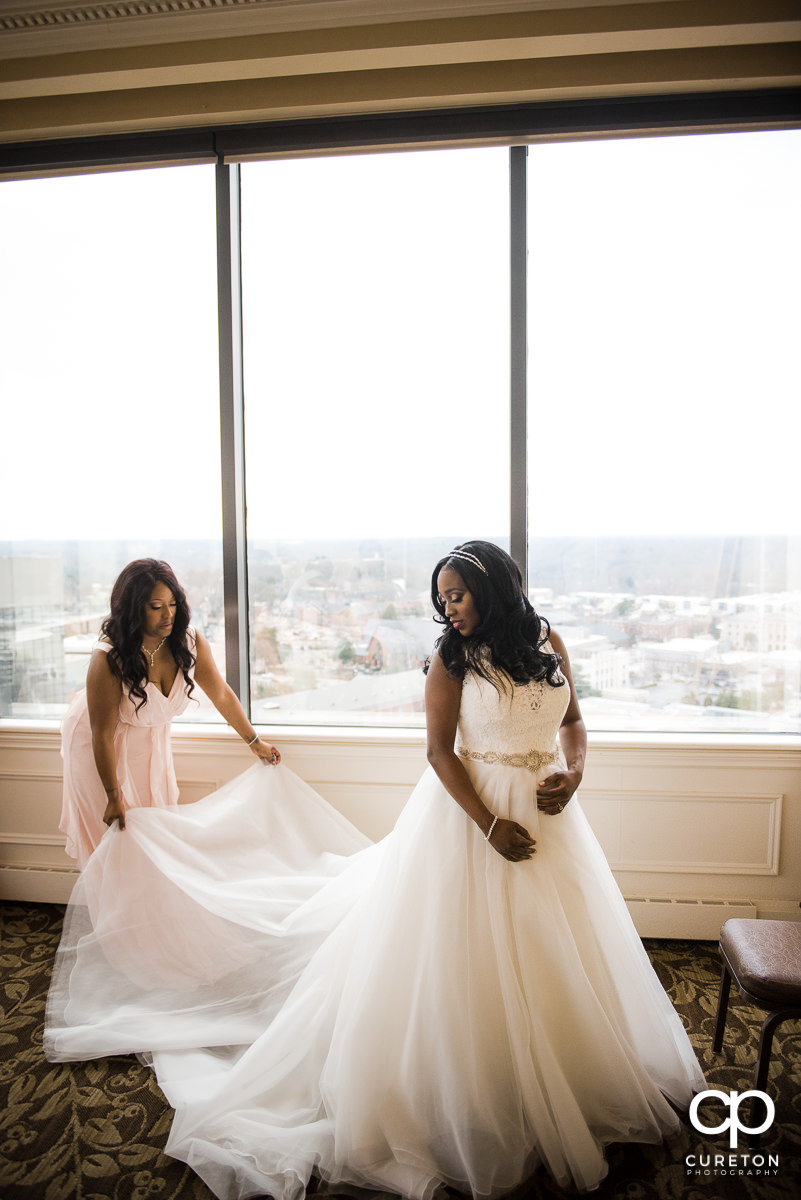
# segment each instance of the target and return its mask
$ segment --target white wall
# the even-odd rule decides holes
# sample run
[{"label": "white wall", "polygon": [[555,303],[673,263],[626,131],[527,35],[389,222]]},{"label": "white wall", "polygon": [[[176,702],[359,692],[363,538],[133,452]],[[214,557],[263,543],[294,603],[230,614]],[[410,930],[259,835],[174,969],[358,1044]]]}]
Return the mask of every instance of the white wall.
[{"label": "white wall", "polygon": [[[722,737],[703,740],[672,737],[640,739],[596,735],[591,738],[587,770],[579,796],[643,936],[715,937],[721,921],[731,915],[801,920],[801,749],[797,743]],[[0,898],[52,902],[66,902],[76,876],[57,828],[61,796],[61,763],[58,731],[51,726],[8,722],[0,726]],[[285,763],[374,839],[389,831],[426,763],[421,731],[277,730],[263,732],[281,746]],[[173,736],[177,774],[183,802],[195,801],[252,765],[252,758],[232,731],[212,726],[176,727]]]}]

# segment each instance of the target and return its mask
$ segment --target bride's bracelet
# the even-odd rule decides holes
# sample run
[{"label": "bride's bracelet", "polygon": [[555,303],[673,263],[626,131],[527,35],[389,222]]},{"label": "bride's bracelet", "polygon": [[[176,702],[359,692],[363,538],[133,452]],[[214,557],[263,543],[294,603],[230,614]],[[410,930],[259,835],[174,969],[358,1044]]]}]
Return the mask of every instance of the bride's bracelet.
[{"label": "bride's bracelet", "polygon": [[485,840],[489,841],[495,826],[498,820],[498,816],[496,815],[493,820],[489,829],[485,836]]},{"label": "bride's bracelet", "polygon": [[260,736],[257,732],[254,737],[248,742],[246,744],[248,747],[253,746],[256,742],[260,740]]}]

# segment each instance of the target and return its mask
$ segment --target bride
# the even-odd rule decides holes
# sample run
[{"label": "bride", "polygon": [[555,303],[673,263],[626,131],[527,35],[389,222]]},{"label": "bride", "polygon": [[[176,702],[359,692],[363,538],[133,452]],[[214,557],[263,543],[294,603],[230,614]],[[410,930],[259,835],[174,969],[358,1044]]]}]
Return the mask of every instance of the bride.
[{"label": "bride", "polygon": [[188,1163],[223,1200],[269,1194],[280,1200],[301,1200],[313,1172],[331,1185],[357,1185],[425,1200],[444,1184],[479,1197],[499,1197],[543,1165],[561,1187],[589,1191],[605,1176],[604,1145],[624,1141],[655,1142],[680,1130],[675,1108],[683,1109],[705,1084],[684,1029],[650,965],[613,878],[575,795],[583,770],[586,737],[563,643],[527,603],[518,567],[505,552],[485,541],[455,547],[434,569],[431,597],[443,628],[425,683],[429,766],[390,836],[374,846],[286,768],[253,769],[205,800],[178,809],[130,811],[124,836],[111,828],[75,886],[49,998],[44,1047],[52,1061],[134,1052],[151,1062],[175,1114],[166,1152]]}]

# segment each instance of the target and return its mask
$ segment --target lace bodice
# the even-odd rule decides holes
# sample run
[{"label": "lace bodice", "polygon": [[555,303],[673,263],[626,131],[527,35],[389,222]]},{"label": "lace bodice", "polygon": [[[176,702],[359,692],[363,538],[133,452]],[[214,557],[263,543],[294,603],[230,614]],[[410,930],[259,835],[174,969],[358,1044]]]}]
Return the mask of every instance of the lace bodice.
[{"label": "lace bodice", "polygon": [[483,755],[489,752],[506,755],[525,755],[533,751],[546,753],[558,750],[558,731],[570,699],[569,685],[566,680],[563,687],[552,687],[546,682],[534,682],[524,685],[506,683],[506,688],[497,690],[491,683],[469,672],[463,683],[456,741],[456,751],[469,750]]}]

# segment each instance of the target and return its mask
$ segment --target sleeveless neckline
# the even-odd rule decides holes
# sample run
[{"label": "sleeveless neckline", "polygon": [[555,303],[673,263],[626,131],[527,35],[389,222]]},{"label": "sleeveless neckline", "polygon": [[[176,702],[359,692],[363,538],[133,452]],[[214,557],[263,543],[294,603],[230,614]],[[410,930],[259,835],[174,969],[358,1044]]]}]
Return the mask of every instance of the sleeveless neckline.
[{"label": "sleeveless neckline", "polygon": [[[148,679],[145,686],[146,690],[152,688],[153,692],[163,700],[168,702],[172,699],[179,677],[183,680],[183,673],[176,662],[176,672],[169,690],[165,693],[154,680]],[[112,647],[112,643],[102,634],[98,639],[94,647],[107,654]],[[196,640],[194,627],[190,625],[187,629],[187,641],[192,652],[196,651]],[[190,678],[193,674],[194,667],[190,671]]]}]

